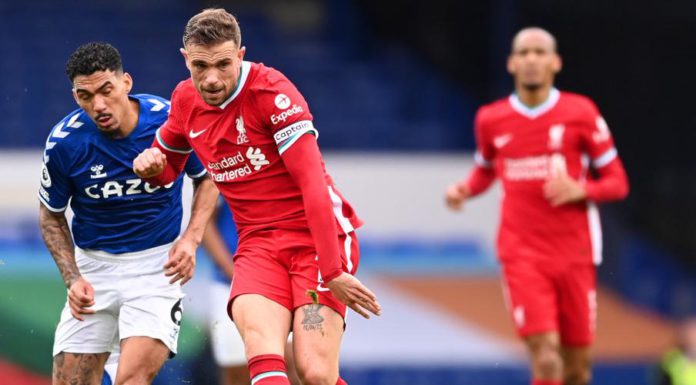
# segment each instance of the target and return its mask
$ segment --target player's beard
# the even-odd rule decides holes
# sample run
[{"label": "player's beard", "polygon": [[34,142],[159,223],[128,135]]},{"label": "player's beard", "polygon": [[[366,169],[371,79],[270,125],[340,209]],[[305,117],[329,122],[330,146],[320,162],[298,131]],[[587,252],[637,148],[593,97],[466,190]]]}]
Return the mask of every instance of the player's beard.
[{"label": "player's beard", "polygon": [[116,126],[114,127],[109,127],[108,129],[104,129],[100,127],[98,127],[100,132],[111,139],[119,139],[123,137],[120,127]]},{"label": "player's beard", "polygon": [[201,87],[200,93],[206,104],[213,106],[220,106],[226,100],[229,98],[230,94],[225,92],[226,91],[223,86],[223,88],[218,89],[219,92],[215,94],[209,94],[208,91],[215,91],[215,89],[206,89]]},{"label": "player's beard", "polygon": [[[116,120],[112,114],[99,114],[95,119],[95,124],[100,132],[108,137],[112,139],[116,139],[121,137],[120,123]],[[109,116],[111,122],[113,123],[107,127],[100,125],[98,119],[104,116]]]},{"label": "player's beard", "polygon": [[543,87],[543,84],[541,83],[522,83],[522,86],[526,91],[533,92],[537,91]]}]

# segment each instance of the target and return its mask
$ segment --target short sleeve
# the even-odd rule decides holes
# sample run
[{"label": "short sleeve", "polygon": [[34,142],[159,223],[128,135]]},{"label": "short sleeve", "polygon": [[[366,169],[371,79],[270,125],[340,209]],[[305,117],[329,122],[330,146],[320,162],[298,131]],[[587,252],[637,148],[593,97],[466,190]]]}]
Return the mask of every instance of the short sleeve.
[{"label": "short sleeve", "polygon": [[474,157],[476,165],[483,168],[492,168],[495,151],[487,137],[487,133],[484,126],[483,112],[480,108],[476,115],[474,123],[474,129],[476,145],[476,151]]},{"label": "short sleeve", "polygon": [[193,151],[186,138],[181,107],[182,101],[178,94],[178,88],[172,94],[170,113],[166,121],[156,132],[156,139],[159,145],[164,149],[171,152],[188,155]]},{"label": "short sleeve", "polygon": [[281,155],[297,141],[302,135],[309,133],[318,137],[318,133],[313,124],[313,119],[306,101],[294,85],[283,75],[272,69],[268,76],[269,85],[265,89],[257,91],[254,102],[260,114],[260,119],[265,127],[269,129]]},{"label": "short sleeve", "polygon": [[[44,153],[44,160],[41,168],[39,192],[38,196],[41,203],[51,211],[56,212],[62,212],[66,210],[70,199],[74,192],[73,186],[69,179],[70,172],[66,165],[70,163],[61,157],[65,156],[54,147],[49,150],[48,146]],[[49,142],[50,146],[56,144]]]},{"label": "short sleeve", "polygon": [[592,166],[597,169],[601,168],[611,163],[618,155],[609,127],[597,108],[592,102],[585,120],[582,136],[585,149],[591,160]]},{"label": "short sleeve", "polygon": [[190,178],[195,179],[205,176],[207,172],[203,165],[201,163],[198,158],[195,154],[191,154],[188,159],[186,163],[184,168],[186,173]]}]

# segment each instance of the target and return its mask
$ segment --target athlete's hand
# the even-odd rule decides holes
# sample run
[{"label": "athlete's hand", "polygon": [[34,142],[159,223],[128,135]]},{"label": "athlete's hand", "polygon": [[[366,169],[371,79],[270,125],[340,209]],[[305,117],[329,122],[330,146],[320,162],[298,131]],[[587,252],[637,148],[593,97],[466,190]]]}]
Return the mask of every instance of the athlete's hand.
[{"label": "athlete's hand", "polygon": [[549,180],[544,184],[543,189],[544,196],[550,203],[554,207],[566,204],[578,202],[582,201],[586,199],[586,193],[582,184],[576,181],[566,174],[564,173]]},{"label": "athlete's hand", "polygon": [[167,262],[164,266],[166,276],[172,277],[169,282],[171,284],[181,280],[181,285],[185,284],[193,277],[195,269],[197,243],[186,238],[182,237],[174,243],[173,247],[169,250],[169,258]]},{"label": "athlete's hand", "polygon": [[163,172],[167,164],[166,155],[161,152],[159,148],[154,147],[146,149],[135,158],[133,162],[133,170],[138,177],[143,178],[148,178],[156,176]]},{"label": "athlete's hand", "polygon": [[344,272],[324,285],[330,289],[331,293],[338,299],[363,317],[369,319],[370,315],[366,310],[376,315],[381,315],[381,307],[377,301],[376,296],[353,275]]},{"label": "athlete's hand", "polygon": [[446,204],[451,210],[456,211],[460,211],[468,198],[470,194],[465,189],[456,184],[453,184],[448,187],[446,191],[445,198]]},{"label": "athlete's hand", "polygon": [[79,321],[84,321],[84,314],[92,314],[96,311],[88,308],[95,304],[94,297],[94,290],[91,284],[82,277],[80,277],[71,284],[68,290],[68,302],[72,316]]}]

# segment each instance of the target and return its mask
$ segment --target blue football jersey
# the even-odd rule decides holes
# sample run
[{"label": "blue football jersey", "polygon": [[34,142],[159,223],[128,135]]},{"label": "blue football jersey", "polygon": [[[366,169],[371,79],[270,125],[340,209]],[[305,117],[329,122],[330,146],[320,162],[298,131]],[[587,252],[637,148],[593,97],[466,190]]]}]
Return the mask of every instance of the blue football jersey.
[{"label": "blue football jersey", "polygon": [[[50,211],[63,212],[69,203],[73,211],[72,232],[75,243],[79,248],[105,251],[111,253],[135,252],[172,242],[179,235],[182,217],[181,195],[183,182],[183,175],[169,185],[159,187],[150,185],[135,175],[132,169],[132,162],[137,155],[152,144],[157,129],[166,121],[170,105],[168,100],[153,95],[140,94],[129,97],[139,103],[140,108],[137,126],[126,138],[113,139],[102,133],[82,109],[75,110],[58,123],[51,131],[46,142],[39,193],[39,199]],[[203,177],[207,172],[193,153],[189,158],[185,167],[186,174],[193,178]]]},{"label": "blue football jersey", "polygon": [[[238,238],[236,226],[231,212],[229,207],[224,200],[224,198],[220,197],[219,205],[215,219],[219,232],[223,239],[225,245],[231,254],[235,253],[237,248]],[[213,278],[218,281],[229,283],[230,281],[222,269],[219,268],[217,264],[213,264],[214,268],[213,273]]]}]

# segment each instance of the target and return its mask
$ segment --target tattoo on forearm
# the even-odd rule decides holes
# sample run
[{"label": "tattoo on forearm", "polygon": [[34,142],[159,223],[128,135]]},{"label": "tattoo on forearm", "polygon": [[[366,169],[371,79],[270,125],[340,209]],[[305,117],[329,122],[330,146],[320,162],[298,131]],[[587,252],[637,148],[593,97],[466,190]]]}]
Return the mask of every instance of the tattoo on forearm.
[{"label": "tattoo on forearm", "polygon": [[303,330],[308,331],[319,331],[324,337],[325,333],[323,327],[323,323],[324,319],[319,313],[320,309],[325,305],[317,304],[311,304],[301,308],[303,309],[304,315],[304,319],[302,320]]},{"label": "tattoo on forearm", "polygon": [[[96,380],[100,379],[103,371],[103,364],[108,353],[85,354],[69,353],[62,352],[54,358],[53,365],[53,379],[54,383],[85,385],[93,384]],[[70,356],[68,358],[66,364],[66,356]]]},{"label": "tattoo on forearm", "polygon": [[68,288],[76,279],[81,277],[74,258],[74,247],[68,224],[64,215],[58,216],[52,215],[46,208],[41,208],[40,213],[40,226],[43,239],[56,264],[65,283]]}]

